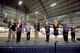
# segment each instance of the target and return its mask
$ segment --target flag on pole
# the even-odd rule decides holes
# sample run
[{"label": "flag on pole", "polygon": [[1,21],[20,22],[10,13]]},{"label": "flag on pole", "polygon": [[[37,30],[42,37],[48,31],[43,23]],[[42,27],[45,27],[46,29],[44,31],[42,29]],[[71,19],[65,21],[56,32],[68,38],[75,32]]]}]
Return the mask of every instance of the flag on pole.
[{"label": "flag on pole", "polygon": [[22,32],[24,32],[24,17],[22,15],[21,19],[22,23]]}]

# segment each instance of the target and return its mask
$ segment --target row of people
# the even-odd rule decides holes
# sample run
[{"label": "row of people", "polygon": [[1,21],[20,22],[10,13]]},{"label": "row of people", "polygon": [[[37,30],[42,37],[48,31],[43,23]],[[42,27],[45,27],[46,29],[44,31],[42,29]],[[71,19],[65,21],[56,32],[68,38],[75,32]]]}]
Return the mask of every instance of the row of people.
[{"label": "row of people", "polygon": [[[11,22],[9,22],[9,27],[8,25],[9,30],[8,37],[8,41],[6,42],[10,42],[11,36],[12,33],[12,43],[14,40],[15,34],[16,32],[16,42],[20,42],[21,36],[22,27],[22,23],[20,19],[16,24],[15,21],[11,20]],[[69,28],[65,23],[64,25],[59,22],[55,20],[53,26],[54,31],[53,35],[55,35],[55,41],[57,41],[57,36],[59,35],[58,31],[59,25],[62,25],[63,27],[63,37],[64,41],[67,41],[68,43],[68,36]],[[35,35],[35,41],[38,41],[39,37],[40,27],[41,27],[39,22],[36,20],[35,24],[34,22]],[[48,21],[46,21],[44,28],[45,28],[46,40],[46,42],[49,42],[50,32],[50,25]],[[25,27],[26,34],[27,36],[26,35],[27,40],[30,40],[30,33],[31,27],[30,23],[27,23]],[[73,27],[75,26],[71,27],[71,40],[74,41],[75,41],[75,27]],[[43,33],[42,30],[41,32]]]},{"label": "row of people", "polygon": [[[54,20],[54,22],[53,27],[54,31],[53,35],[55,36],[55,40],[57,43],[58,39],[57,41],[57,37],[59,34],[59,30],[58,32],[59,25],[62,25],[63,27],[63,37],[64,41],[68,42],[68,33],[70,28],[71,30],[71,40],[74,41],[75,41],[75,34],[76,30],[74,26],[74,24],[72,27],[68,27],[67,24],[62,24],[58,21]],[[45,28],[46,40],[48,42],[49,42],[50,30],[50,25],[48,21],[46,21],[44,28]],[[36,32],[38,37],[40,35],[38,34],[40,31],[40,23],[37,21],[34,27],[35,29],[35,38],[36,36]]]}]

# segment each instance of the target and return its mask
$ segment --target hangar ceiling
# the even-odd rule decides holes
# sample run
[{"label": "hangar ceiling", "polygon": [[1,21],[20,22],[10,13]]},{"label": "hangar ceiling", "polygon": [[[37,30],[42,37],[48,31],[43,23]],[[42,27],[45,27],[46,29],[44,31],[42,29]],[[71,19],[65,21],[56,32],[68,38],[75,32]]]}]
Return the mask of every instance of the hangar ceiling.
[{"label": "hangar ceiling", "polygon": [[[80,11],[80,0],[22,0],[23,2],[23,4],[19,6],[18,3],[20,0],[0,0],[0,3],[4,5],[6,5],[21,11],[25,13],[29,13],[27,14],[32,13],[39,12],[38,17],[42,18],[40,17],[45,16],[48,18],[51,18],[57,16],[64,15],[65,14],[69,14],[75,12]],[[52,3],[54,6],[51,6]],[[56,5],[53,4],[56,3]]]}]

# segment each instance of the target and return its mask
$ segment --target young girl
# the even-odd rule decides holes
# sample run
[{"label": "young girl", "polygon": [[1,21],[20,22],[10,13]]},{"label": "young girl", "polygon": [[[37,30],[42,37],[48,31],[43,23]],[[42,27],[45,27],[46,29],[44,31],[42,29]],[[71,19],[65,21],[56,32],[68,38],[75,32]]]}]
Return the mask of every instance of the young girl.
[{"label": "young girl", "polygon": [[30,41],[30,33],[31,27],[30,23],[27,23],[25,29],[26,33],[27,37],[26,35],[28,41],[29,39]]},{"label": "young girl", "polygon": [[54,29],[54,33],[53,33],[55,37],[55,42],[58,42],[57,37],[59,33],[58,31],[59,25],[58,21],[54,20],[53,29]]}]

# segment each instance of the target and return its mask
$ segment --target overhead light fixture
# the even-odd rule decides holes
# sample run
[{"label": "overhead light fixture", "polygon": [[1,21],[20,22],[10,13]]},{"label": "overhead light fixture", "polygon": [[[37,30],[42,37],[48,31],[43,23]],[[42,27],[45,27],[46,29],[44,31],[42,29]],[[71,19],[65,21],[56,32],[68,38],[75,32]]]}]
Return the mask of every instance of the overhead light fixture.
[{"label": "overhead light fixture", "polygon": [[56,3],[54,3],[50,5],[52,7],[56,5]]},{"label": "overhead light fixture", "polygon": [[40,12],[36,11],[35,14],[38,14]]},{"label": "overhead light fixture", "polygon": [[19,1],[19,5],[23,4],[22,3],[22,1]]}]

